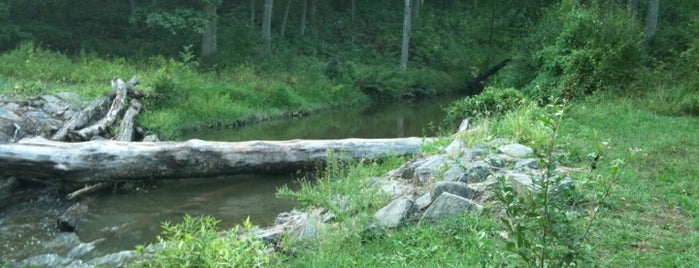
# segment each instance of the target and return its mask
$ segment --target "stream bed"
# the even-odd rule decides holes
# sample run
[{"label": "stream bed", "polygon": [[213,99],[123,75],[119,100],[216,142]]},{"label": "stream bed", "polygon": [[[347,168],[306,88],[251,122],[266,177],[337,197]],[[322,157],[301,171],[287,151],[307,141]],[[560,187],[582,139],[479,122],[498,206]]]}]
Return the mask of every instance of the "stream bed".
[{"label": "stream bed", "polygon": [[[56,219],[72,202],[65,201],[51,186],[27,188],[16,192],[0,206],[0,267],[3,262],[15,262],[31,257],[52,256],[69,260],[86,261],[124,250],[134,249],[136,245],[154,242],[161,229],[161,221],[179,222],[186,213],[194,216],[209,215],[219,219],[221,228],[228,228],[240,223],[249,216],[254,225],[270,225],[278,213],[290,210],[295,206],[293,201],[275,198],[275,190],[282,185],[289,185],[292,189],[296,187],[294,174],[282,175],[241,175],[212,178],[194,178],[163,181],[140,187],[133,192],[121,193],[105,191],[90,198],[88,211],[79,222],[77,234],[59,232],[56,228]],[[445,96],[438,98],[408,103],[381,104],[368,107],[337,109],[294,119],[272,120],[238,128],[222,129],[200,129],[184,133],[183,140],[192,139],[223,141],[361,138],[387,138],[434,135],[437,126],[445,116],[444,107],[459,96]]]}]

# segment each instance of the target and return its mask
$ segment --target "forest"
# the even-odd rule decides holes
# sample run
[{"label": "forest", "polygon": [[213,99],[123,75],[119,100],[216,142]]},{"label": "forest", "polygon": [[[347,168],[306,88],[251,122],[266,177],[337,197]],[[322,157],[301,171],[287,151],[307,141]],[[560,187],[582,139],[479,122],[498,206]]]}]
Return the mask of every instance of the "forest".
[{"label": "forest", "polygon": [[[137,76],[143,93],[143,109],[136,124],[147,134],[157,134],[162,140],[180,140],[185,132],[239,127],[274,119],[290,120],[339,108],[413,102],[448,95],[464,96],[445,107],[446,117],[432,126],[442,132],[436,143],[422,150],[429,155],[459,138],[470,147],[503,138],[532,147],[545,171],[538,189],[548,189],[551,178],[560,184],[565,179],[547,173],[560,165],[585,170],[574,179],[575,193],[567,206],[552,205],[547,192],[520,198],[504,185],[482,213],[431,224],[420,223],[396,229],[367,232],[368,220],[388,201],[386,197],[365,196],[366,177],[378,176],[410,160],[403,157],[376,162],[328,163],[315,183],[301,182],[300,189],[280,188],[277,194],[312,208],[325,207],[337,217],[328,237],[307,244],[270,248],[260,240],[217,235],[219,221],[208,217],[188,218],[180,225],[163,224],[162,239],[181,243],[155,258],[142,245],[136,249],[147,256],[129,266],[271,267],[391,267],[395,266],[522,267],[578,266],[585,267],[687,267],[699,261],[699,207],[695,201],[699,193],[699,68],[699,1],[681,0],[300,0],[217,0],[41,1],[3,0],[0,4],[0,95],[25,100],[42,95],[73,91],[89,101],[110,94],[109,80]],[[343,211],[327,195],[337,191],[347,194],[351,209]],[[456,138],[452,133],[465,117],[472,125],[466,136]],[[249,220],[227,232],[233,233],[251,229]],[[0,257],[0,267],[11,260]],[[339,176],[355,182],[337,182]]]}]

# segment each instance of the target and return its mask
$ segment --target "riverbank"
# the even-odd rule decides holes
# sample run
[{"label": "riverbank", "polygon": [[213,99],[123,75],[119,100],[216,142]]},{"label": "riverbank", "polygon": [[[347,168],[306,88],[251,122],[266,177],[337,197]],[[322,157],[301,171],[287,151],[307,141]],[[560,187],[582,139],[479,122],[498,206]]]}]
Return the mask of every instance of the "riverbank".
[{"label": "riverbank", "polygon": [[108,94],[111,90],[108,82],[116,76],[128,77],[137,76],[141,81],[141,88],[149,97],[144,100],[145,109],[139,120],[140,125],[153,133],[158,133],[164,140],[177,139],[182,130],[206,127],[222,127],[235,126],[275,118],[302,116],[310,113],[333,108],[365,105],[377,99],[390,100],[410,99],[442,95],[464,87],[468,79],[461,74],[453,74],[415,67],[403,73],[393,66],[372,66],[350,62],[343,63],[346,69],[341,77],[329,77],[324,71],[329,64],[317,58],[297,58],[291,66],[268,68],[243,64],[218,70],[200,71],[191,62],[157,57],[139,61],[120,58],[104,59],[95,55],[85,54],[71,57],[37,47],[31,43],[26,43],[13,51],[0,55],[0,60],[4,62],[0,67],[0,93],[30,96],[63,92],[74,92],[89,100]]},{"label": "riverbank", "polygon": [[[607,184],[611,186],[609,195],[604,198],[581,254],[581,263],[618,267],[641,266],[666,267],[684,266],[696,262],[699,254],[695,243],[699,240],[699,211],[694,198],[699,192],[697,161],[699,144],[699,118],[686,116],[664,116],[648,110],[645,98],[629,98],[600,94],[570,105],[560,127],[556,161],[582,171],[570,176],[574,186],[583,194],[584,208],[591,209]],[[500,220],[503,214],[493,213],[503,204],[498,201],[486,202],[483,213],[468,213],[443,221],[418,223],[407,219],[399,229],[368,229],[375,220],[375,213],[391,201],[390,197],[380,194],[380,187],[365,187],[405,161],[398,159],[382,164],[372,163],[341,164],[327,170],[324,178],[315,183],[303,183],[300,191],[281,190],[280,194],[293,197],[304,206],[325,207],[321,212],[309,209],[309,215],[318,214],[318,221],[330,220],[325,229],[313,229],[314,239],[282,248],[281,253],[258,255],[247,251],[246,260],[261,257],[264,262],[287,267],[310,266],[367,266],[471,266],[508,264],[523,265],[514,252],[506,250],[509,234]],[[489,120],[475,125],[462,140],[468,147],[497,137],[513,139],[517,131],[512,117],[518,117],[530,127],[535,120],[521,117],[524,113],[516,111],[508,115],[511,119]],[[570,228],[579,228],[591,217],[582,215]],[[447,146],[448,141],[425,151],[434,153]],[[237,248],[209,248],[233,252],[244,250],[239,244]],[[535,154],[542,154],[542,147],[535,147]],[[614,167],[621,167],[619,174],[611,172]],[[582,235],[580,229],[573,236]]]}]

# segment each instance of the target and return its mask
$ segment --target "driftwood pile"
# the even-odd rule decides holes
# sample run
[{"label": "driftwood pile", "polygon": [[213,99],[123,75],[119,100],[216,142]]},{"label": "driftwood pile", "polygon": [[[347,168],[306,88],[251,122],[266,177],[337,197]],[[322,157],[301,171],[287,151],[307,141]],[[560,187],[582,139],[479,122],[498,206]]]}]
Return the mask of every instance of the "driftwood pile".
[{"label": "driftwood pile", "polygon": [[[144,94],[135,88],[139,81],[134,77],[127,82],[120,78],[114,79],[111,83],[114,90],[112,94],[100,98],[94,101],[83,110],[73,115],[71,119],[65,122],[63,126],[51,136],[50,140],[59,141],[85,141],[97,138],[104,138],[109,135],[109,131],[114,125],[122,114],[121,122],[113,139],[120,141],[133,141],[136,136],[135,122],[136,118],[142,107],[140,99]],[[129,106],[125,105],[130,97]],[[126,107],[128,111],[122,113]]]}]

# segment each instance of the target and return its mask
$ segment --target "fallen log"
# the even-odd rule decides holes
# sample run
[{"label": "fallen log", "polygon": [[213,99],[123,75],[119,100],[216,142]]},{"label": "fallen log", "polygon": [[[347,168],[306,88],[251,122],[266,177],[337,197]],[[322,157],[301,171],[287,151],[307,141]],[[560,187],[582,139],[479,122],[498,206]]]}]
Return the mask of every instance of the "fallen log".
[{"label": "fallen log", "polygon": [[379,159],[388,155],[408,155],[417,153],[423,142],[432,139],[414,138],[381,139],[307,140],[229,142],[216,142],[197,140],[191,140],[184,142],[160,142],[156,143],[144,142],[96,141],[69,143],[51,141],[41,138],[32,138],[12,144],[0,144],[0,177],[24,177],[58,179],[66,182],[89,183],[118,180],[205,177],[250,173],[284,173],[317,166],[325,161],[329,150],[334,151],[338,157],[352,159]]},{"label": "fallen log", "polygon": [[56,133],[52,135],[51,140],[61,141],[65,139],[68,134],[69,133],[89,123],[92,119],[105,113],[111,99],[109,96],[105,96],[94,101],[87,107],[81,111],[77,113],[60,128]]},{"label": "fallen log", "polygon": [[88,140],[95,136],[104,132],[116,121],[126,102],[127,95],[129,88],[126,82],[119,78],[111,82],[116,94],[113,100],[112,104],[106,115],[96,123],[90,126],[71,133],[69,134],[73,140]]},{"label": "fallen log", "polygon": [[140,101],[136,99],[132,99],[129,107],[124,115],[120,125],[119,131],[114,140],[123,141],[133,141],[133,136],[134,138],[135,131],[134,127],[136,118],[142,107],[142,105]]}]

